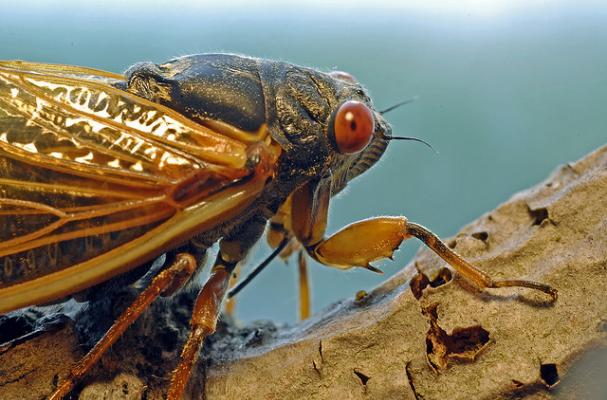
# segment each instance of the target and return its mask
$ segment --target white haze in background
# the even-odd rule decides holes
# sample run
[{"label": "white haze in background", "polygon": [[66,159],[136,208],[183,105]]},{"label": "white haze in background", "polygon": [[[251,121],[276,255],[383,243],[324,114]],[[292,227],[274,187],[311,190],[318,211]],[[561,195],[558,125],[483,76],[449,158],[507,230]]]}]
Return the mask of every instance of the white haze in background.
[{"label": "white haze in background", "polygon": [[[531,12],[558,7],[564,7],[574,9],[607,9],[607,1],[593,0],[568,1],[564,0],[373,0],[297,0],[286,2],[282,0],[259,0],[254,2],[245,0],[226,1],[219,4],[215,1],[195,0],[133,0],[129,1],[119,0],[92,1],[68,0],[59,1],[54,0],[24,0],[2,6],[11,9],[28,9],[35,12],[54,11],[73,9],[92,9],[101,6],[106,10],[111,9],[128,13],[135,11],[144,12],[168,10],[174,11],[180,9],[193,9],[215,11],[219,10],[234,9],[240,12],[271,12],[271,10],[292,10],[293,12],[315,10],[324,10],[334,12],[341,10],[363,9],[382,10],[396,10],[413,14],[430,14],[446,16],[463,16],[483,18],[499,17],[506,14]],[[361,14],[361,19],[366,15]]]}]

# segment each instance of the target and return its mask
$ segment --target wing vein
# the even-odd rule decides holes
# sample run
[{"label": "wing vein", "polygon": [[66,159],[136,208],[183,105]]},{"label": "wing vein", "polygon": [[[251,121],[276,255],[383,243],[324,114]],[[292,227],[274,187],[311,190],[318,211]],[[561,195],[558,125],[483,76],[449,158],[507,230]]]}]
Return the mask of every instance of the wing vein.
[{"label": "wing vein", "polygon": [[114,190],[104,188],[96,188],[79,186],[57,183],[47,183],[18,180],[4,178],[0,178],[0,186],[7,186],[40,192],[51,193],[63,193],[78,196],[100,196],[116,198],[135,199],[140,199],[145,198],[148,196],[132,191],[131,192]]},{"label": "wing vein", "polygon": [[[45,237],[39,237],[36,239],[18,243],[8,248],[0,244],[0,257],[25,251],[46,245],[79,238],[99,235],[124,230],[154,223],[170,217],[176,211],[173,209],[165,208],[154,213],[150,213],[142,216],[123,221],[103,225],[95,227],[89,227],[75,231],[61,233]],[[71,221],[65,221],[62,225]]]},{"label": "wing vein", "polygon": [[[76,162],[69,160],[63,160],[45,156],[43,160],[55,163],[65,163],[75,165],[80,169],[87,170],[91,177],[98,176],[104,172],[124,177],[129,180],[145,178],[145,180],[156,182],[159,185],[168,183],[167,179],[160,175],[156,176],[123,169],[111,168],[101,165],[90,166],[86,164]],[[54,106],[50,108],[55,112],[54,108],[65,109],[76,115],[82,116],[90,118],[103,125],[109,125],[119,132],[128,128],[101,118],[96,118],[94,115],[85,113],[70,106],[57,101],[30,83],[21,78],[21,84],[13,79],[3,75],[4,79],[19,87],[26,87],[32,95]],[[66,137],[70,136],[63,127],[53,123],[47,119],[43,119],[38,116],[30,115],[26,111],[12,105],[0,97],[3,107],[19,114],[29,122],[38,126],[51,132],[57,133],[61,132]],[[147,165],[148,168],[152,166],[148,161],[111,150],[108,146],[103,146],[79,136],[78,139],[79,142],[100,153],[112,156],[126,161],[137,162]],[[105,135],[100,135],[107,139]]]}]

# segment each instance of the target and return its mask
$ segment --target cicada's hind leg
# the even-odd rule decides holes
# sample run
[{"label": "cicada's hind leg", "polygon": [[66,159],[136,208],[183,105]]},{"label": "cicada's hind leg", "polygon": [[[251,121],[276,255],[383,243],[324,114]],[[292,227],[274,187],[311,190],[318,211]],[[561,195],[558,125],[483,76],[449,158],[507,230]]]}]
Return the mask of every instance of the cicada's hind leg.
[{"label": "cicada's hind leg", "polygon": [[80,380],[99,360],[103,355],[123,334],[128,327],[143,313],[156,298],[162,295],[169,295],[173,293],[186,282],[197,268],[197,260],[189,253],[178,253],[172,264],[154,277],[148,286],[118,318],[106,333],[86,355],[72,367],[67,378],[59,384],[54,393],[50,396],[50,400],[60,400],[72,390],[76,382]]},{"label": "cicada's hind leg", "polygon": [[200,348],[205,338],[215,332],[222,303],[229,285],[230,278],[238,263],[243,260],[250,249],[262,234],[265,226],[265,218],[255,218],[243,224],[242,228],[220,242],[220,248],[215,262],[212,268],[210,277],[200,290],[195,301],[190,322],[190,333],[182,351],[180,362],[173,372],[167,398],[169,400],[180,400],[184,392],[193,367],[197,360],[200,352]]}]

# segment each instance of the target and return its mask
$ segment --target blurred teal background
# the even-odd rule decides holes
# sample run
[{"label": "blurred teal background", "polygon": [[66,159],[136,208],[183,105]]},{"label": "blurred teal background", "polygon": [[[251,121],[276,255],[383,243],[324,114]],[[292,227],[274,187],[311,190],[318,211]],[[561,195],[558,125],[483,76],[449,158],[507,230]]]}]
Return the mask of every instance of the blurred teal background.
[{"label": "blurred teal background", "polygon": [[[419,144],[407,142],[393,143],[379,165],[355,181],[332,204],[329,230],[333,232],[349,222],[376,215],[402,214],[429,227],[444,237],[455,234],[459,228],[508,198],[511,194],[543,180],[558,164],[574,160],[607,142],[607,3],[599,1],[483,1],[297,2],[286,8],[278,2],[262,2],[254,6],[242,1],[219,6],[195,1],[78,2],[72,1],[4,1],[0,13],[0,58],[83,65],[119,72],[136,62],[150,60],[158,63],[179,55],[207,52],[231,52],[284,60],[325,70],[338,69],[350,72],[366,85],[379,109],[416,95],[419,100],[388,115],[395,134],[419,136],[430,141],[441,152],[438,156]],[[275,262],[241,294],[237,314],[241,320],[264,319],[289,322],[297,320],[296,266]],[[393,262],[383,263],[384,277],[362,270],[343,272],[311,264],[314,312],[343,297],[352,297],[358,289],[370,289],[404,266],[419,246],[412,242],[404,246]],[[264,244],[257,249],[253,264],[269,252]]]}]

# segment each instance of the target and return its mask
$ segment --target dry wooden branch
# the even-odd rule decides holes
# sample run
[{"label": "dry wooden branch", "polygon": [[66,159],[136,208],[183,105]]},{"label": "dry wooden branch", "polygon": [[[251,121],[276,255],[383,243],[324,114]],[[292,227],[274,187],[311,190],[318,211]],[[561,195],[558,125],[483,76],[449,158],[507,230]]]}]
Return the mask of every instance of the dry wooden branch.
[{"label": "dry wooden branch", "polygon": [[[265,324],[238,328],[226,323],[205,348],[206,368],[201,367],[190,389],[191,398],[226,399],[452,399],[553,398],[552,388],[566,373],[580,355],[605,344],[607,308],[607,147],[603,147],[580,161],[560,168],[542,184],[515,195],[508,201],[463,229],[448,245],[494,277],[523,277],[551,284],[559,290],[559,300],[552,306],[540,295],[524,289],[501,289],[479,293],[451,274],[442,261],[428,251],[422,251],[408,267],[368,295],[341,302],[303,324],[286,330]],[[161,398],[178,349],[185,312],[168,303],[155,306],[103,360],[101,366],[86,380],[80,393],[80,399],[122,399]],[[100,328],[83,329],[81,319],[88,312],[80,310],[75,325],[69,321],[61,327],[0,347],[0,399],[40,399],[49,394],[58,376],[64,376],[71,362],[84,352],[77,344],[76,333],[97,332]],[[14,339],[16,330],[22,332],[42,315],[30,313],[7,316],[0,324],[1,338]],[[66,308],[51,311],[64,314]]]}]

